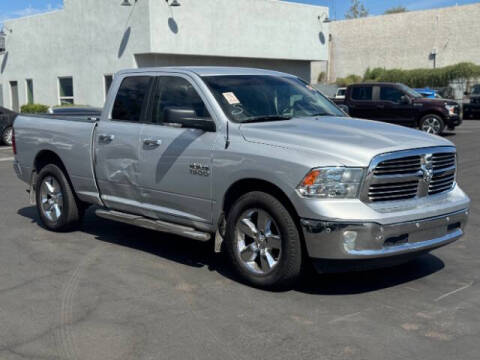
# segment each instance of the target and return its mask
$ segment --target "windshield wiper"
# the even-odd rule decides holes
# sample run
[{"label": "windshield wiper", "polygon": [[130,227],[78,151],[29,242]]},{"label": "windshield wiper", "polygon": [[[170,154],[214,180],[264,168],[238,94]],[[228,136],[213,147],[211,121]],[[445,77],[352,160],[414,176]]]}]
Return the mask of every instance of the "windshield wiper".
[{"label": "windshield wiper", "polygon": [[265,116],[260,116],[247,119],[241,122],[244,123],[264,122],[270,121],[289,120],[293,118],[291,116],[273,115],[267,115]]},{"label": "windshield wiper", "polygon": [[316,114],[308,115],[308,117],[312,117],[323,116],[335,116],[329,113],[318,113]]}]

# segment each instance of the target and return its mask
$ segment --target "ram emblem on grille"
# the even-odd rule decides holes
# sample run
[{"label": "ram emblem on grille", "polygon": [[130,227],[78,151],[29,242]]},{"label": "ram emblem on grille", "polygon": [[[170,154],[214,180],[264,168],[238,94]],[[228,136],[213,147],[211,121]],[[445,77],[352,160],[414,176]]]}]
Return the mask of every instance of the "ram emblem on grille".
[{"label": "ram emblem on grille", "polygon": [[433,166],[433,154],[425,154],[422,158],[421,171],[421,175],[423,178],[423,180],[426,184],[428,186],[432,180],[434,175]]}]

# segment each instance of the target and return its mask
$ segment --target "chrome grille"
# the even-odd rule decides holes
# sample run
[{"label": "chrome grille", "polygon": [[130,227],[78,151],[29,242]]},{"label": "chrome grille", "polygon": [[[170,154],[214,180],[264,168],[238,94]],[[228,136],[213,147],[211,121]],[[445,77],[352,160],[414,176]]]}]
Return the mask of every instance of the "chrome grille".
[{"label": "chrome grille", "polygon": [[370,202],[405,200],[443,193],[451,190],[455,184],[456,160],[455,147],[438,147],[391,153],[378,156],[372,162],[363,188],[361,197],[363,201]]},{"label": "chrome grille", "polygon": [[369,196],[369,200],[373,202],[377,201],[396,200],[400,200],[414,198],[417,194],[418,184],[419,180],[413,180],[415,181],[402,182],[379,184],[373,184],[370,186],[368,196]]},{"label": "chrome grille", "polygon": [[418,156],[413,156],[397,159],[383,161],[377,165],[374,171],[374,175],[386,175],[403,174],[415,172],[419,171],[421,168],[421,158],[418,154]]}]

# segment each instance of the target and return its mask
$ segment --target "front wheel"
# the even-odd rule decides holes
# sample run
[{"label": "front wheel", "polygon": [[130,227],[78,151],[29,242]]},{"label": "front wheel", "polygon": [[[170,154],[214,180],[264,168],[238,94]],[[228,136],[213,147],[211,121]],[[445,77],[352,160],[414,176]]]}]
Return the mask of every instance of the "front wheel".
[{"label": "front wheel", "polygon": [[13,132],[13,128],[10,126],[5,129],[4,130],[2,134],[2,141],[5,145],[12,146]]},{"label": "front wheel", "polygon": [[227,217],[227,228],[225,245],[227,254],[235,272],[245,281],[254,286],[265,288],[285,288],[291,285],[300,274],[302,262],[302,252],[300,236],[296,224],[288,211],[274,196],[261,192],[252,192],[244,195],[236,201]]},{"label": "front wheel", "polygon": [[438,135],[442,134],[445,127],[444,121],[443,120],[440,116],[432,114],[429,114],[425,116],[420,120],[420,128],[421,130],[431,134]]}]

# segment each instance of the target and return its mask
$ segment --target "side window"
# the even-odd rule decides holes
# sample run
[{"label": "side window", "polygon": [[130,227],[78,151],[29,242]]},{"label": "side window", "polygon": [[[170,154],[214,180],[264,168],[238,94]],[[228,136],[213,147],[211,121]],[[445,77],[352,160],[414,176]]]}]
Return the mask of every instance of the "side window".
[{"label": "side window", "polygon": [[352,88],[351,97],[354,100],[367,101],[372,100],[372,91],[373,87],[369,86],[357,86]]},{"label": "side window", "polygon": [[112,120],[122,121],[139,122],[140,120],[143,107],[152,77],[146,76],[132,76],[124,79],[121,84],[116,96],[112,112]]},{"label": "side window", "polygon": [[176,123],[168,117],[169,109],[183,110],[186,112],[193,111],[196,118],[209,118],[210,115],[203,101],[191,83],[184,78],[171,76],[164,76],[159,77],[158,84],[153,94],[152,101],[152,122],[157,124]]},{"label": "side window", "polygon": [[385,101],[389,101],[397,103],[401,102],[400,101],[401,97],[405,95],[402,91],[396,88],[392,87],[383,87],[382,85],[380,92],[380,100]]}]

